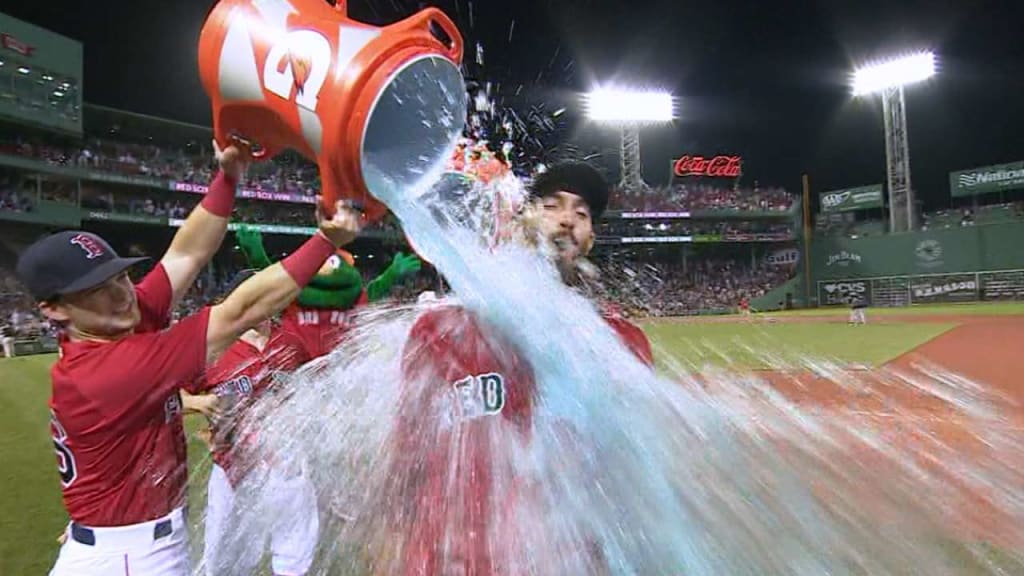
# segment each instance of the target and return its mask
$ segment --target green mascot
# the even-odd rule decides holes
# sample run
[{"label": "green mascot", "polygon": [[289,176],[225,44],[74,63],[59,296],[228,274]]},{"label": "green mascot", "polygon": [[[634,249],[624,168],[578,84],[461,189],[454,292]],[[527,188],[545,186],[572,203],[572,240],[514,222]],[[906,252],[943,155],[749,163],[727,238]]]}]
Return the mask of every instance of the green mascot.
[{"label": "green mascot", "polygon": [[[282,325],[300,338],[312,358],[326,355],[338,345],[351,327],[353,312],[361,306],[381,300],[402,280],[420,270],[421,262],[417,256],[398,253],[384,272],[364,287],[361,272],[355,267],[354,258],[349,252],[339,249],[335,255],[328,259],[311,282],[301,292],[297,300],[282,313]],[[263,245],[261,232],[251,227],[242,225],[236,232],[236,238],[240,249],[251,267],[260,270],[273,264],[268,256]]]}]

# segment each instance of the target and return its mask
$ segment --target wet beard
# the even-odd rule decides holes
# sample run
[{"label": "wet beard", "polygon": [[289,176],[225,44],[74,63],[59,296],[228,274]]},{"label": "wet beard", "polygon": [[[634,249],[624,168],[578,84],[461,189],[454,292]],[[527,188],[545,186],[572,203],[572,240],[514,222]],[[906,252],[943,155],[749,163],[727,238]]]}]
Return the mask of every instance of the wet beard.
[{"label": "wet beard", "polygon": [[576,288],[584,288],[595,283],[598,277],[598,271],[596,266],[584,257],[580,256],[570,260],[559,258],[555,260],[556,266],[564,283],[569,286]]}]

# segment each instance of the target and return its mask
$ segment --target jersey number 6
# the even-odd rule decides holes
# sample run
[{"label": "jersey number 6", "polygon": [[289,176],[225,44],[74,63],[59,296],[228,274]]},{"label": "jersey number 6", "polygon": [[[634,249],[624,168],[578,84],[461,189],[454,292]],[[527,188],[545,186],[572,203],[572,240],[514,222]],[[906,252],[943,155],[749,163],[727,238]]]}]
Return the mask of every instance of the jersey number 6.
[{"label": "jersey number 6", "polygon": [[66,488],[72,484],[77,476],[77,470],[73,454],[65,443],[67,439],[67,434],[65,430],[58,420],[53,412],[51,412],[51,418],[52,438],[58,462],[58,470],[60,474],[62,486]]}]

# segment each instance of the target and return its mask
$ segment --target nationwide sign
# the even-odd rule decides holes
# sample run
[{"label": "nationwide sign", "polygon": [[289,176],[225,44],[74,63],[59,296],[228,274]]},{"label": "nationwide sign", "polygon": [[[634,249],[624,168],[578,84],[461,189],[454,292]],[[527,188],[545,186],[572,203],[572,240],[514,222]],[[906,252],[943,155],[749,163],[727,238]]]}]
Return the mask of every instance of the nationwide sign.
[{"label": "nationwide sign", "polygon": [[820,195],[822,211],[827,213],[879,208],[883,207],[883,190],[881,184],[825,192]]},{"label": "nationwide sign", "polygon": [[959,197],[998,192],[1020,188],[1024,188],[1024,161],[990,166],[949,173],[951,197]]},{"label": "nationwide sign", "polygon": [[678,177],[690,177],[735,178],[739,177],[741,172],[742,158],[738,156],[719,155],[711,158],[700,156],[685,155],[674,162],[673,174]]}]

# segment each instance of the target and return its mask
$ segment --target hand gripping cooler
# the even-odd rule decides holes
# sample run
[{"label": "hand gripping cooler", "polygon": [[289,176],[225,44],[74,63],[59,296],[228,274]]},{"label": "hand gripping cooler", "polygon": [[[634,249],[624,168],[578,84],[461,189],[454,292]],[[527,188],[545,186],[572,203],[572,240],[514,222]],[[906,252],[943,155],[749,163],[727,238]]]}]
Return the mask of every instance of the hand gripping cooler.
[{"label": "hand gripping cooler", "polygon": [[233,134],[259,144],[259,158],[270,158],[290,147],[319,165],[325,209],[332,210],[336,199],[362,201],[369,221],[382,217],[387,208],[377,200],[392,190],[401,191],[419,181],[431,168],[444,160],[462,131],[466,109],[464,81],[458,67],[463,53],[462,38],[452,21],[440,10],[429,7],[398,23],[379,28],[349,20],[342,0],[334,8],[322,0],[221,0],[209,15],[198,42],[201,81],[212,102],[214,135],[220,145],[225,147]]}]

